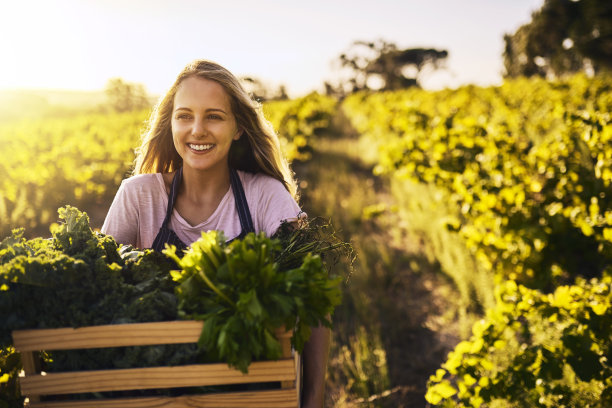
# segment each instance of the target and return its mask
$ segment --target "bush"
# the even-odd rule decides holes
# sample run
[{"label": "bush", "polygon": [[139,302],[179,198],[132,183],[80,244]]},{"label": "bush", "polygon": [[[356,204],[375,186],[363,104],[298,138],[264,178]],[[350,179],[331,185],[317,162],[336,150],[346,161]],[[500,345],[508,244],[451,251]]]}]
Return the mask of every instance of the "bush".
[{"label": "bush", "polygon": [[430,377],[426,400],[436,406],[470,407],[474,406],[589,407],[606,407],[612,405],[612,367],[608,360],[611,350],[612,321],[611,292],[612,277],[608,275],[602,278],[588,281],[579,279],[576,285],[558,287],[552,294],[544,294],[509,281],[499,286],[496,292],[497,306],[489,310],[485,319],[474,325],[472,338],[458,344],[441,368]]}]

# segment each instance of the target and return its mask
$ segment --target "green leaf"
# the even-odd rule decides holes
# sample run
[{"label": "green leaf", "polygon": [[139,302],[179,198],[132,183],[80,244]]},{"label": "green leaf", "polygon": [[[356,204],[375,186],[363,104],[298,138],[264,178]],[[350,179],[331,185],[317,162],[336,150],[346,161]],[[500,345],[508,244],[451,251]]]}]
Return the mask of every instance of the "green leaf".
[{"label": "green leaf", "polygon": [[256,318],[260,318],[263,314],[263,309],[257,297],[257,293],[253,288],[249,293],[251,294],[250,299],[247,305],[247,310],[250,314]]},{"label": "green leaf", "polygon": [[425,396],[425,398],[430,404],[437,405],[441,402],[451,397],[457,393],[457,390],[451,385],[449,381],[445,380],[440,382],[429,387]]},{"label": "green leaf", "polygon": [[281,357],[282,353],[281,346],[279,342],[268,329],[264,329],[265,345],[265,350],[266,348],[265,354],[268,359],[277,359]]}]

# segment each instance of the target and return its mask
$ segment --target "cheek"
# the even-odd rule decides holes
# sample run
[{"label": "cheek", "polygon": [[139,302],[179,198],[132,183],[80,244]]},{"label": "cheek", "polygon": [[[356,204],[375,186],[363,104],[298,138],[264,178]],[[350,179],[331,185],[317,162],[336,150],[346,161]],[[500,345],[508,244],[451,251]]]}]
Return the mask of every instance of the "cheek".
[{"label": "cheek", "polygon": [[182,138],[186,131],[185,126],[180,124],[181,123],[172,123],[171,127],[171,131],[172,137],[175,142],[179,141]]},{"label": "cheek", "polygon": [[171,131],[173,136],[177,135],[178,132],[180,128],[179,124],[174,121],[172,121],[171,124]]},{"label": "cheek", "polygon": [[181,143],[180,142],[180,132],[178,128],[173,124],[171,127],[171,132],[172,142],[176,150],[177,149],[178,150]]}]

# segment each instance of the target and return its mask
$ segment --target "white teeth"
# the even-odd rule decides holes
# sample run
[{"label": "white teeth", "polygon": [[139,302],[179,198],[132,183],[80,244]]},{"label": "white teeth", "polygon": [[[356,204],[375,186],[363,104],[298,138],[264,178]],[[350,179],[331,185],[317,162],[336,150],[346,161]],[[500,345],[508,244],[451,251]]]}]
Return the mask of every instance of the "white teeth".
[{"label": "white teeth", "polygon": [[203,144],[205,145],[199,144],[190,144],[192,143],[188,144],[189,147],[195,150],[201,151],[210,149],[211,148],[215,145],[211,144]]}]

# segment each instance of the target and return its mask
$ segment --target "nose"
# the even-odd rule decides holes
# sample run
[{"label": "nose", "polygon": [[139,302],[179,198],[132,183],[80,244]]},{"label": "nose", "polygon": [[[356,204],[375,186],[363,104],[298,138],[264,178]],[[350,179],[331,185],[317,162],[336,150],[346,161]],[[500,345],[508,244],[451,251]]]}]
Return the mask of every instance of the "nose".
[{"label": "nose", "polygon": [[204,135],[206,131],[204,125],[204,121],[201,119],[195,118],[192,123],[192,128],[191,133],[192,131],[192,136],[196,137],[200,137]]}]

